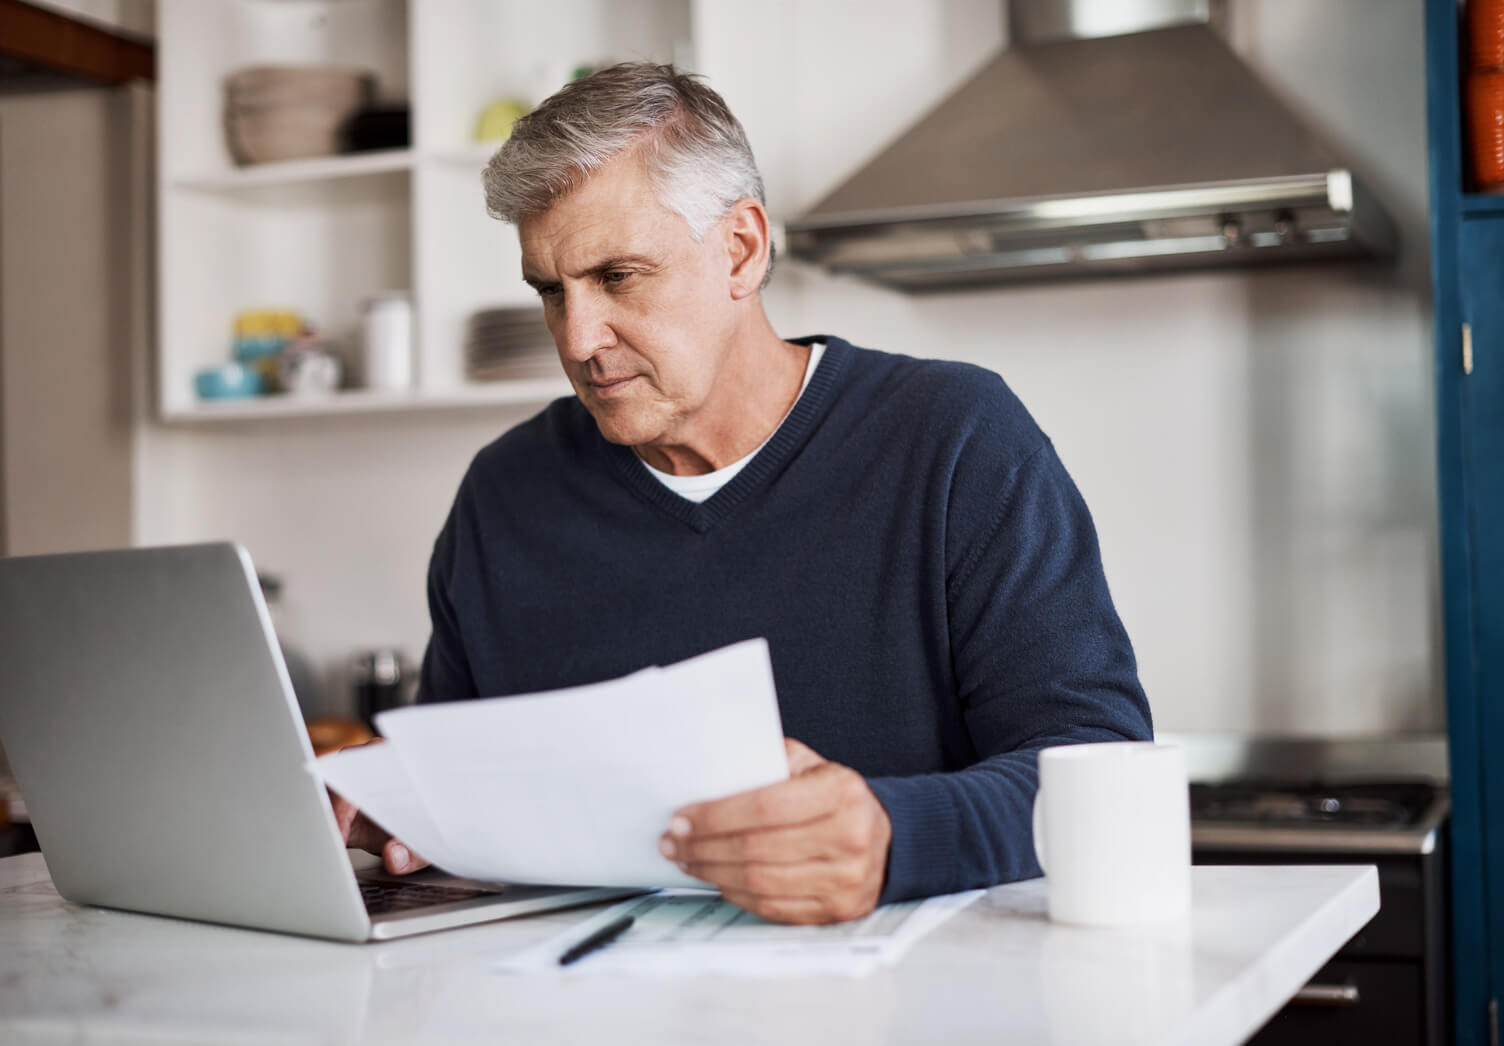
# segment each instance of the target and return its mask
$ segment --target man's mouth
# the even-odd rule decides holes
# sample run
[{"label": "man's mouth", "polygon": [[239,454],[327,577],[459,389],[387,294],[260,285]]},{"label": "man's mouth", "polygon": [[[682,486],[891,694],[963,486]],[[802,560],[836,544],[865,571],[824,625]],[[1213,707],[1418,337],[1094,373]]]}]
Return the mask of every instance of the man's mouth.
[{"label": "man's mouth", "polygon": [[637,378],[637,375],[629,375],[624,377],[605,379],[591,379],[588,383],[596,395],[603,396],[609,396],[623,389]]}]

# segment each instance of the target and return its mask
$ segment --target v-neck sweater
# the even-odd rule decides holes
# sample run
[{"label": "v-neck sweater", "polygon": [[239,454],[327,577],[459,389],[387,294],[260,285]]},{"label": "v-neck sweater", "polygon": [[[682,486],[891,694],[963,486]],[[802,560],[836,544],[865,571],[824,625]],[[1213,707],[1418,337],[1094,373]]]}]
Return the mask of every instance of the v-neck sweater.
[{"label": "v-neck sweater", "polygon": [[419,686],[424,701],[526,693],[604,680],[757,636],[768,638],[784,733],[863,774],[893,823],[883,903],[1037,876],[1031,821],[1039,749],[1053,744],[1147,738],[1153,733],[1131,646],[1111,601],[1090,514],[1047,438],[998,375],[975,366],[875,352],[820,334],[828,349],[806,388],[774,436],[726,486],[703,503],[688,502],[654,479],[631,448],[607,442],[578,398],[563,398],[479,451],[434,547],[427,586],[433,627]]}]

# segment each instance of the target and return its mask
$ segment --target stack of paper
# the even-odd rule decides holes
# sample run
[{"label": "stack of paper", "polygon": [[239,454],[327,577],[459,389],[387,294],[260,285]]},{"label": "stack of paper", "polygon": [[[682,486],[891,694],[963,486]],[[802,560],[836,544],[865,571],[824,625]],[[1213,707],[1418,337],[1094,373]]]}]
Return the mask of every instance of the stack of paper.
[{"label": "stack of paper", "polygon": [[454,875],[495,882],[634,887],[702,886],[660,855],[657,844],[676,808],[772,784],[787,778],[787,763],[767,643],[758,638],[729,646],[669,667],[648,669],[608,682],[545,693],[412,707],[381,713],[376,724],[389,743],[343,751],[315,761],[314,770],[332,788],[421,856]]}]

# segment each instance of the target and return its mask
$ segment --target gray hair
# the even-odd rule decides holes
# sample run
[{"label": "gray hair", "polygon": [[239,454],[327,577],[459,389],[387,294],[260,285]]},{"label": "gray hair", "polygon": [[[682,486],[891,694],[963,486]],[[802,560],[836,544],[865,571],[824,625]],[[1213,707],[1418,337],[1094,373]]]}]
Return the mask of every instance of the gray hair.
[{"label": "gray hair", "polygon": [[[744,131],[719,94],[691,75],[668,65],[641,62],[616,64],[563,87],[515,124],[510,138],[490,160],[483,175],[488,214],[512,224],[542,213],[619,155],[638,147],[662,205],[683,217],[696,241],[739,200],[752,196],[765,203],[763,183]],[[764,287],[773,270],[772,243]]]}]

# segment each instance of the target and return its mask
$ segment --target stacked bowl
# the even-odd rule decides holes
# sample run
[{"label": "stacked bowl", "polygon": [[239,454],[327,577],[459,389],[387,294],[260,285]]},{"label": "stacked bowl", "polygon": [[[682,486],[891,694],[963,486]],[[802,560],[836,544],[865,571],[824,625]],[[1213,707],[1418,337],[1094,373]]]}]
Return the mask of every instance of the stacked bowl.
[{"label": "stacked bowl", "polygon": [[258,66],[239,70],[226,78],[224,119],[228,146],[237,163],[245,165],[332,155],[340,151],[340,128],[349,117],[370,103],[374,87],[373,77],[363,70],[324,66]]}]

